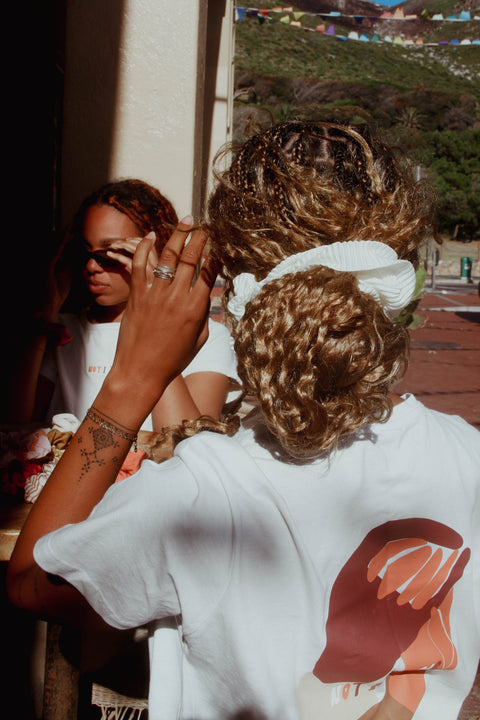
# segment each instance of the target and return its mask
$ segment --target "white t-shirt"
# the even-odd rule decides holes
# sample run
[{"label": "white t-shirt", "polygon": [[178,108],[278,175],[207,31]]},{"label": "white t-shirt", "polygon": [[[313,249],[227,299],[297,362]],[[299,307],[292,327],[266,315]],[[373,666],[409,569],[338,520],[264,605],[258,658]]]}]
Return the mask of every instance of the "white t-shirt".
[{"label": "white t-shirt", "polygon": [[[84,315],[62,314],[58,321],[66,326],[72,338],[71,342],[57,348],[54,356],[46,356],[40,373],[55,383],[55,388],[48,412],[49,417],[61,412],[72,413],[81,421],[95,399],[113,363],[119,334],[120,323],[90,323]],[[236,359],[233,347],[233,340],[227,328],[219,323],[209,320],[209,337],[195,357],[182,373],[183,377],[200,372],[211,372],[223,374],[240,385],[236,369]],[[142,426],[142,430],[152,430],[152,420],[150,415]],[[227,400],[234,399],[230,394]]]},{"label": "white t-shirt", "polygon": [[[332,456],[303,464],[282,461],[261,423],[248,422],[233,439],[205,432],[180,443],[173,458],[160,466],[145,460],[137,474],[112,486],[86,521],[57,530],[36,542],[35,559],[47,571],[61,576],[80,590],[109,624],[122,629],[152,623],[150,719],[224,720],[245,709],[272,720],[355,720],[383,698],[386,686],[404,714],[407,706],[416,720],[455,720],[474,679],[480,655],[480,433],[459,418],[430,411],[409,395],[385,424],[376,424],[350,436]],[[161,634],[154,622],[169,615],[178,617],[179,633]],[[166,665],[171,669],[173,681],[166,685]]]}]

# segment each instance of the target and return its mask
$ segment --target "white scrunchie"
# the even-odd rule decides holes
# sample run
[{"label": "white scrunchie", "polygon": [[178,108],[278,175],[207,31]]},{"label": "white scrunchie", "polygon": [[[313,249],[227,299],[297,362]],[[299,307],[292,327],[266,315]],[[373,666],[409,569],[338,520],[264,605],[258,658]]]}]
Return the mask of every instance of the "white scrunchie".
[{"label": "white scrunchie", "polygon": [[52,421],[52,429],[55,429],[61,432],[70,432],[75,433],[79,427],[80,423],[76,416],[70,413],[61,413],[53,416]]},{"label": "white scrunchie", "polygon": [[251,273],[243,273],[234,278],[233,283],[234,293],[227,305],[229,311],[238,321],[243,317],[246,305],[257,296],[261,289],[268,283],[287,274],[304,271],[317,266],[324,266],[338,271],[349,272],[356,276],[360,290],[372,296],[381,306],[388,317],[392,319],[398,316],[411,300],[415,289],[416,280],[414,266],[408,260],[399,260],[396,252],[386,244],[376,241],[347,241],[318,247],[290,256],[275,266],[263,280],[257,282]]}]

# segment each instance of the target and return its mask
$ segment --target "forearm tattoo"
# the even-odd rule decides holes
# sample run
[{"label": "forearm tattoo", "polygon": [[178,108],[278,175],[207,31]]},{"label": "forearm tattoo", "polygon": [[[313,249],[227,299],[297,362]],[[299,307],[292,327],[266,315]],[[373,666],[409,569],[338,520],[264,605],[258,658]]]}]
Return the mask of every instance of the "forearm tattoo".
[{"label": "forearm tattoo", "polygon": [[[95,467],[101,467],[106,464],[106,460],[100,455],[101,451],[110,448],[117,449],[120,444],[109,430],[101,427],[89,427],[88,431],[92,439],[93,447],[90,451],[84,447],[80,447],[80,453],[84,461],[80,471],[79,479],[81,479]],[[111,463],[116,464],[119,457],[115,454],[111,458]],[[84,439],[80,437],[78,441],[79,446],[84,444]]]},{"label": "forearm tattoo", "polygon": [[[88,432],[92,440],[92,450],[85,447],[80,447],[80,453],[84,461],[84,463],[81,469],[79,479],[83,477],[95,467],[101,467],[105,465],[107,461],[101,455],[101,451],[109,449],[115,450],[120,447],[120,442],[118,438],[130,441],[136,450],[137,437],[136,433],[121,425],[111,418],[98,410],[92,406],[87,412],[86,417],[95,423],[96,427],[89,427]],[[119,463],[119,456],[115,454],[109,458],[113,464]],[[84,444],[84,438],[80,437],[78,441],[79,446]]]}]

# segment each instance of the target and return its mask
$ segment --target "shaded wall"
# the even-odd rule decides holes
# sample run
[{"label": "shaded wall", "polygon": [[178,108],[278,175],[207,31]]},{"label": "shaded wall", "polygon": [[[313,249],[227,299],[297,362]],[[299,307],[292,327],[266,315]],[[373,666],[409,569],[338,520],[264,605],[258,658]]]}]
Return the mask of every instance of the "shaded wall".
[{"label": "shaded wall", "polygon": [[[174,3],[159,0],[67,0],[67,7],[62,172],[62,220],[68,220],[83,197],[92,190],[107,181],[123,177],[138,177],[157,186],[172,200],[180,216],[200,209],[201,184],[205,183],[211,147],[223,144],[228,138],[227,109],[231,94],[225,75],[231,67],[232,57],[221,58],[221,53],[233,54],[233,44],[222,42],[222,33],[231,36],[233,0],[178,0]],[[213,125],[218,81],[222,84],[223,119]]]},{"label": "shaded wall", "polygon": [[120,177],[137,176],[157,186],[172,200],[180,216],[193,212],[197,218],[201,211],[211,160],[217,149],[231,137],[234,0],[49,0],[27,6],[6,6],[3,25],[18,38],[16,61],[11,63],[4,87],[7,108],[5,138],[11,162],[5,174],[3,278],[0,284],[0,311],[8,352],[4,352],[0,372],[0,423],[4,419],[3,404],[23,341],[28,337],[29,320],[33,311],[41,308],[47,263],[59,239],[54,235],[67,223],[84,196],[103,183]]}]

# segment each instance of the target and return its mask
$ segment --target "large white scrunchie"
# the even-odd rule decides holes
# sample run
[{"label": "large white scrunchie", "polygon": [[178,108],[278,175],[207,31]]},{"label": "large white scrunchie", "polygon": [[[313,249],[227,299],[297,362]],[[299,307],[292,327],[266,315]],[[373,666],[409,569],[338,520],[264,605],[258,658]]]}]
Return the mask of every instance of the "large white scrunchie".
[{"label": "large white scrunchie", "polygon": [[263,280],[257,282],[251,273],[243,273],[234,278],[233,283],[234,292],[227,306],[230,313],[238,320],[242,318],[247,304],[256,297],[262,288],[268,283],[287,274],[304,271],[317,266],[324,266],[338,271],[349,272],[356,276],[360,290],[372,296],[381,306],[388,317],[392,319],[398,316],[411,300],[415,289],[416,280],[414,266],[408,260],[399,260],[396,252],[386,244],[376,241],[346,241],[318,247],[290,256],[275,266]]}]

